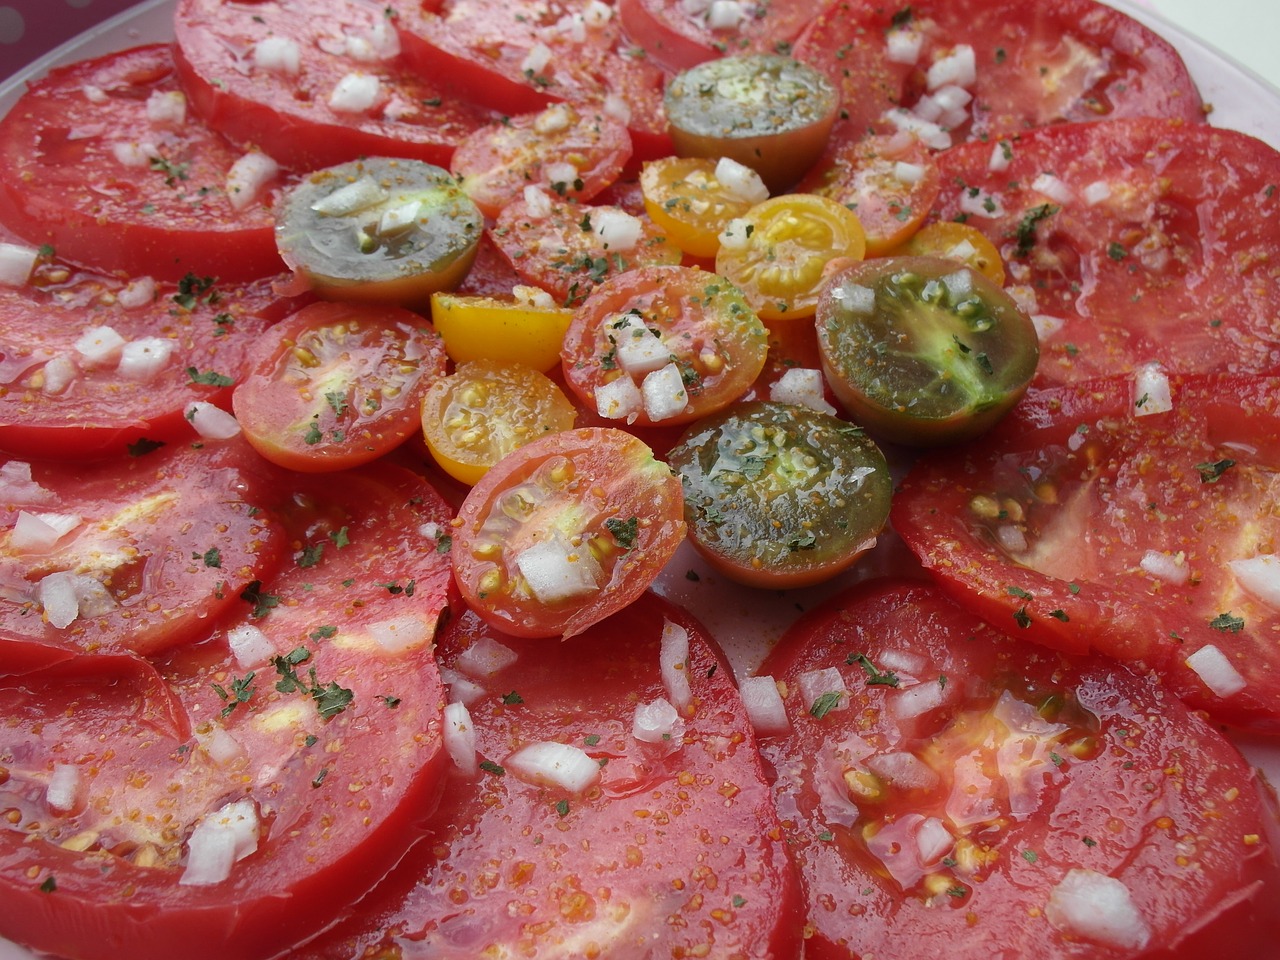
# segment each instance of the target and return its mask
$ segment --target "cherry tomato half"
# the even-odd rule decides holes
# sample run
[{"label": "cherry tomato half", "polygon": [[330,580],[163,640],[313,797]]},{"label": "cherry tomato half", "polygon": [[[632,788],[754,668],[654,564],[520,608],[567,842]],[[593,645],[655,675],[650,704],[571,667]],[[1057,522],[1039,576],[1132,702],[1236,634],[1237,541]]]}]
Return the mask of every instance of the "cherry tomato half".
[{"label": "cherry tomato half", "polygon": [[1003,261],[997,248],[982,232],[972,225],[949,220],[932,222],[923,226],[898,247],[891,251],[889,255],[936,257],[960,261],[982,274],[1002,288],[1007,280]]},{"label": "cherry tomato half", "polygon": [[729,221],[748,212],[754,203],[734,192],[716,177],[717,161],[709,158],[672,156],[644,163],[640,177],[645,209],[651,218],[686,254],[701,258],[714,258],[720,246],[719,235]]},{"label": "cherry tomato half", "polygon": [[443,339],[448,356],[456,363],[478,360],[521,363],[543,372],[558,365],[564,334],[574,313],[570,309],[557,307],[545,291],[517,285],[514,296],[507,297],[459,294],[440,292],[431,296],[431,317],[433,325]]},{"label": "cherry tomato half", "polygon": [[623,431],[610,428],[583,428],[551,435],[530,443],[504,458],[473,487],[458,512],[451,551],[456,581],[468,605],[499,630],[519,637],[573,636],[629,603],[645,591],[685,537],[679,481],[642,441]]},{"label": "cherry tomato half", "polygon": [[250,357],[250,372],[232,395],[232,407],[245,436],[263,457],[285,467],[306,472],[338,470],[375,460],[418,431],[421,398],[434,378],[444,375],[447,360],[441,339],[424,319],[406,310],[337,303],[315,303],[299,311],[262,334]]}]

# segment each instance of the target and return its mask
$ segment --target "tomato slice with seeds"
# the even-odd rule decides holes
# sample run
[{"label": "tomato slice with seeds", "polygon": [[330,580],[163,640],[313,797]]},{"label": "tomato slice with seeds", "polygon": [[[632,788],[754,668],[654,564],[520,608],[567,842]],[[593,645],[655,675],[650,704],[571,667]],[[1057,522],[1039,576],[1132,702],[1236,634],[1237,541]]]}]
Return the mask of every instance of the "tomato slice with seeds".
[{"label": "tomato slice with seeds", "polygon": [[684,424],[721,409],[736,400],[761,373],[767,353],[766,330],[739,290],[717,275],[695,267],[663,266],[630,271],[598,286],[576,313],[565,336],[562,351],[562,369],[567,384],[587,407],[606,419],[641,426]]},{"label": "tomato slice with seeds", "polygon": [[673,71],[685,70],[705,61],[748,52],[773,53],[786,49],[815,12],[811,5],[793,0],[775,0],[764,7],[746,8],[741,6],[712,9],[710,4],[683,3],[678,0],[618,0],[617,13],[626,32],[649,56]]},{"label": "tomato slice with seeds", "polygon": [[787,731],[761,740],[766,759],[779,774],[774,793],[807,889],[809,927],[804,954],[815,960],[874,955],[885,960],[916,958],[925,943],[941,943],[953,957],[1030,956],[1056,960],[1085,956],[1125,960],[1155,955],[1190,959],[1221,950],[1245,957],[1274,941],[1280,922],[1264,901],[1280,870],[1274,802],[1255,773],[1221,734],[1150,677],[1102,657],[1076,659],[1021,643],[985,624],[928,584],[890,579],[863,584],[805,615],[790,629],[759,669],[782,689]]},{"label": "tomato slice with seeds", "polygon": [[887,252],[886,256],[908,256],[950,259],[961,262],[982,274],[998,286],[1005,287],[1006,273],[1001,256],[997,248],[985,234],[970,224],[948,220],[929,222],[916,231],[899,246]]},{"label": "tomato slice with seeds", "polygon": [[1117,378],[1031,392],[978,448],[922,459],[908,475],[895,501],[892,524],[923,564],[960,603],[1018,637],[1069,652],[1099,651],[1156,672],[1172,692],[1219,720],[1273,732],[1280,729],[1280,656],[1272,639],[1280,625],[1273,585],[1273,542],[1278,530],[1270,488],[1280,459],[1274,378],[1226,377],[1169,378],[1147,370],[1140,378]]},{"label": "tomato slice with seeds", "polygon": [[751,200],[743,199],[715,176],[717,161],[710,158],[672,156],[644,163],[640,177],[644,208],[652,220],[689,256],[713,260],[720,246],[719,235],[729,221],[746,214],[753,204]]},{"label": "tomato slice with seeds", "polygon": [[525,637],[571,637],[630,603],[647,588],[684,538],[680,483],[643,442],[619,429],[582,428],[550,435],[518,448],[487,472],[466,497],[455,522],[451,554],[457,583],[468,605],[502,632]]},{"label": "tomato slice with seeds", "polygon": [[574,311],[557,307],[545,291],[515,283],[507,285],[508,294],[500,296],[463,295],[442,292],[431,295],[431,317],[434,327],[441,336],[450,359],[457,363],[485,360],[503,363],[521,363],[543,373],[559,365],[561,345]]},{"label": "tomato slice with seeds", "polygon": [[441,340],[428,323],[416,314],[398,308],[339,303],[312,303],[264,333],[250,356],[250,372],[232,393],[232,407],[248,441],[270,462],[305,472],[343,469],[375,460],[420,430],[420,401],[432,382],[445,373],[447,358]]}]

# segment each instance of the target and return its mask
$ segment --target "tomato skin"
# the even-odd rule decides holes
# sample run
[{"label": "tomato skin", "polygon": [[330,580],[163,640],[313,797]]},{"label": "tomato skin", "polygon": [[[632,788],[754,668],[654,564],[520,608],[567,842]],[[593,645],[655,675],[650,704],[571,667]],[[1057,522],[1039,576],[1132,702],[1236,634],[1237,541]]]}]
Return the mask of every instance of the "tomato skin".
[{"label": "tomato skin", "polygon": [[753,203],[733,196],[715,177],[716,161],[706,157],[667,157],[645,163],[640,176],[644,208],[652,220],[689,256],[713,260],[720,246],[719,235],[729,220],[747,213]]},{"label": "tomato skin", "polygon": [[[892,512],[892,524],[925,567],[956,600],[986,620],[1029,641],[1075,654],[1095,650],[1154,671],[1182,700],[1224,722],[1273,733],[1280,729],[1280,685],[1276,683],[1277,655],[1269,639],[1276,627],[1275,611],[1249,593],[1227,562],[1265,555],[1275,520],[1259,485],[1280,457],[1274,397],[1279,385],[1273,377],[1172,377],[1173,410],[1137,416],[1135,383],[1118,378],[1034,391],[989,434],[982,447],[919,460],[902,484]],[[1186,664],[1186,658],[1206,645],[1218,647],[1247,683],[1239,692],[1220,697]],[[1232,460],[1219,479],[1205,480],[1207,465]]]},{"label": "tomato skin", "polygon": [[751,52],[772,53],[789,44],[814,14],[814,8],[804,2],[772,2],[767,7],[755,9],[732,27],[717,30],[708,25],[708,12],[694,13],[675,0],[618,0],[617,13],[626,32],[648,55],[669,69],[678,71],[688,69],[700,63],[732,54]]},{"label": "tomato skin", "polygon": [[[561,344],[573,314],[573,310],[537,303],[546,296],[542,291],[518,290],[519,296],[497,296],[459,295],[441,292],[431,296],[431,320],[443,339],[450,359],[457,363],[483,360],[511,363],[522,363],[544,373],[559,365]],[[521,285],[514,283],[507,286],[508,291]]]},{"label": "tomato skin", "polygon": [[[989,627],[926,583],[891,579],[870,582],[843,593],[798,620],[759,669],[784,684],[791,733],[762,740],[763,753],[779,774],[775,792],[807,890],[811,929],[805,956],[826,960],[871,954],[886,960],[918,957],[921,943],[945,943],[946,954],[962,960],[1002,956],[1193,959],[1211,951],[1246,957],[1274,940],[1280,921],[1263,901],[1277,874],[1275,810],[1254,773],[1224,737],[1153,679],[1101,657],[1076,659],[1028,646]],[[1120,879],[1147,931],[1142,946],[1120,946],[1064,931],[1046,906],[1055,887],[1073,867]],[[934,818],[946,829],[946,840],[920,868],[910,835],[893,834],[914,816]],[[799,677],[817,669],[836,669],[847,692],[816,711],[801,695]],[[1227,810],[1206,808],[1200,797],[1228,795],[1243,801]],[[905,754],[918,763],[912,780],[889,778]],[[1181,873],[1187,860],[1181,838],[1197,835],[1193,872]],[[873,846],[877,828],[902,846]],[[911,697],[933,706],[912,713]],[[1242,834],[1256,837],[1256,847],[1241,847]]]},{"label": "tomato skin", "polygon": [[[623,607],[644,592],[685,536],[679,481],[643,442],[620,430],[609,428],[578,428],[533,441],[501,460],[471,489],[455,520],[451,555],[456,580],[466,603],[500,631],[520,637],[571,637]],[[562,543],[570,552],[565,562],[587,564],[592,553],[600,569],[592,576],[595,588],[544,603],[533,591],[517,563],[533,546]]]},{"label": "tomato skin", "polygon": [[1006,286],[1006,273],[1001,256],[994,244],[978,229],[968,224],[950,220],[931,222],[917,230],[899,246],[887,252],[886,256],[923,256],[957,260],[980,272],[999,287]]},{"label": "tomato skin", "polygon": [[[58,68],[33,85],[0,125],[0,220],[31,243],[51,246],[60,258],[102,270],[175,281],[192,272],[232,280],[249,280],[278,272],[281,265],[270,236],[272,196],[282,181],[277,176],[263,186],[260,199],[237,212],[228,199],[226,184],[231,166],[245,154],[193,117],[178,124],[148,120],[149,98],[181,97],[169,46],[149,45]],[[99,90],[104,102],[94,104],[84,92],[86,88]],[[75,130],[97,131],[93,137],[71,137]],[[159,155],[150,160],[143,142]]]},{"label": "tomato skin", "polygon": [[234,391],[231,404],[247,439],[262,456],[278,465],[305,472],[343,469],[375,460],[419,431],[421,398],[434,379],[444,374],[447,360],[441,339],[424,319],[411,312],[392,307],[376,308],[344,303],[313,303],[270,329],[259,339],[250,357],[250,372]]}]

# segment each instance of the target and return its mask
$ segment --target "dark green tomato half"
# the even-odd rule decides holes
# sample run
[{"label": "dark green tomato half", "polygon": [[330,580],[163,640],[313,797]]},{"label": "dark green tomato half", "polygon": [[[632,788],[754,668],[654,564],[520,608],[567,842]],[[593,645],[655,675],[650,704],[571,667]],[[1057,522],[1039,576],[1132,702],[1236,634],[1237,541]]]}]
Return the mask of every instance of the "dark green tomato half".
[{"label": "dark green tomato half", "polygon": [[677,155],[717,159],[727,156],[756,170],[773,193],[778,192],[796,182],[822,155],[837,112],[838,94],[825,74],[787,56],[763,54],[726,57],[704,62],[674,77],[665,90],[664,105]]},{"label": "dark green tomato half", "polygon": [[746,585],[784,589],[819,583],[848,568],[873,545],[888,520],[893,484],[884,455],[862,430],[841,419],[799,406],[767,402],[742,403],[696,424],[670,453],[667,461],[681,478],[685,496],[685,519],[693,545],[723,574]]},{"label": "dark green tomato half", "polygon": [[311,173],[289,192],[277,211],[276,240],[282,259],[318,293],[326,298],[416,306],[425,305],[431,293],[454,288],[471,268],[483,226],[482,214],[448,171],[430,164],[408,159],[375,158],[350,162]]},{"label": "dark green tomato half", "polygon": [[829,279],[820,298],[816,314],[817,334],[824,371],[834,392],[854,420],[885,440],[913,446],[937,445],[969,439],[989,429],[1021,398],[1036,370],[1039,355],[1037,335],[1032,321],[1002,289],[979,273],[953,260],[918,257],[889,257],[850,264]]}]

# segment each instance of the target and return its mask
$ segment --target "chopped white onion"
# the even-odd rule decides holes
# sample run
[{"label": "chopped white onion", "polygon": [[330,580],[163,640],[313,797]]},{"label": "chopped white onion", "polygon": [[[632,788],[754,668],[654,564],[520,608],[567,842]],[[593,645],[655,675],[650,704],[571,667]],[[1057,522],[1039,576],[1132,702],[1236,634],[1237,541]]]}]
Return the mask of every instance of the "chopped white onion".
[{"label": "chopped white onion", "polygon": [[543,171],[547,184],[561,193],[574,186],[581,176],[578,169],[573,163],[566,161],[550,162],[543,167]]},{"label": "chopped white onion", "polygon": [[923,43],[923,35],[916,31],[899,27],[889,30],[886,36],[887,47],[886,58],[891,62],[914,65],[919,59]]},{"label": "chopped white onion", "polygon": [[1163,581],[1177,585],[1185,584],[1190,578],[1190,570],[1186,563],[1185,553],[1172,554],[1155,550],[1147,550],[1139,562],[1140,568],[1147,573]]},{"label": "chopped white onion", "polygon": [[973,291],[973,271],[965,268],[946,275],[942,279],[942,283],[946,287],[952,298],[959,300],[969,296]]},{"label": "chopped white onion", "polygon": [[75,380],[79,372],[74,360],[69,356],[61,354],[48,360],[41,371],[43,378],[41,389],[46,395],[58,395],[64,392]]},{"label": "chopped white onion", "polygon": [[595,395],[597,413],[602,417],[609,419],[625,419],[630,423],[637,417],[643,406],[643,400],[640,389],[629,376],[620,376],[598,388]]},{"label": "chopped white onion", "polygon": [[215,763],[222,767],[226,767],[247,755],[244,745],[222,726],[213,726],[207,732],[197,733],[197,739],[204,750]]},{"label": "chopped white onion", "polygon": [[0,464],[0,500],[12,505],[36,505],[49,502],[55,499],[54,494],[33,479],[31,464],[25,461],[11,460]]},{"label": "chopped white onion", "polygon": [[542,43],[535,43],[528,52],[520,65],[521,72],[527,75],[537,75],[550,63],[553,55],[551,49]]},{"label": "chopped white onion", "polygon": [[74,343],[74,348],[86,365],[102,365],[117,362],[126,340],[110,326],[102,325],[86,329]]},{"label": "chopped white onion", "polygon": [[770,399],[775,402],[803,406],[818,412],[832,415],[836,414],[836,408],[828,402],[825,395],[824,382],[821,370],[810,368],[790,368],[784,372],[782,376],[770,386]]},{"label": "chopped white onion", "polygon": [[797,677],[797,681],[805,711],[812,711],[818,701],[831,693],[836,696],[828,710],[839,710],[848,708],[849,692],[838,669],[834,667],[805,671]]},{"label": "chopped white onion", "polygon": [[611,92],[606,94],[602,106],[604,114],[619,121],[625,125],[630,125],[632,114],[631,106],[624,96]]},{"label": "chopped white onion", "polygon": [[660,369],[649,373],[644,378],[640,386],[643,408],[651,421],[658,422],[682,413],[688,405],[688,395],[679,366],[673,361]]},{"label": "chopped white onion", "polygon": [[469,706],[481,698],[486,692],[484,687],[456,670],[441,666],[440,671],[441,681],[448,687],[450,700],[462,703]]},{"label": "chopped white onion", "polygon": [[312,211],[325,216],[347,216],[369,208],[383,202],[389,198],[387,190],[371,177],[366,175],[334,191],[311,204]]},{"label": "chopped white onion", "polygon": [[535,219],[543,219],[549,217],[553,208],[553,201],[549,194],[538,186],[530,185],[523,189],[523,198],[529,216]]},{"label": "chopped white onion", "polygon": [[1002,524],[996,529],[995,533],[998,544],[1008,553],[1015,554],[1026,552],[1029,546],[1024,533],[1019,527],[1013,524]]},{"label": "chopped white onion", "polygon": [[576,546],[557,532],[552,536],[528,547],[515,556],[515,566],[536,598],[543,603],[557,603],[564,600],[593,594],[599,590],[602,577],[602,569],[589,548],[584,544]]},{"label": "chopped white onion", "polygon": [[378,76],[362,73],[350,73],[343,76],[335,86],[328,99],[329,107],[336,112],[347,113],[359,113],[368,111],[376,104],[381,95],[381,84]]},{"label": "chopped white onion", "polygon": [[1112,192],[1110,185],[1107,181],[1100,180],[1092,182],[1085,187],[1082,192],[1082,196],[1084,200],[1088,205],[1093,206],[1103,202],[1110,198]]},{"label": "chopped white onion", "polygon": [[1201,648],[1185,659],[1185,664],[1196,673],[1209,689],[1216,695],[1223,698],[1231,696],[1241,691],[1247,686],[1247,682],[1223,652],[1215,645],[1210,644]]},{"label": "chopped white onion", "polygon": [[905,751],[896,751],[870,757],[866,761],[866,766],[876,775],[902,789],[929,789],[939,783],[939,776],[930,765],[912,753]]},{"label": "chopped white onion", "polygon": [[252,54],[253,65],[257,69],[295,77],[300,71],[301,63],[301,50],[299,44],[289,37],[271,36],[255,43]]},{"label": "chopped white onion", "polygon": [[534,131],[539,134],[545,136],[568,130],[576,121],[576,114],[570,105],[563,103],[555,103],[543,110],[535,119],[533,125]]},{"label": "chopped white onion", "polygon": [[1008,140],[1000,140],[994,146],[988,164],[988,169],[993,172],[1002,172],[1008,168],[1013,158],[1013,148]]},{"label": "chopped white onion", "polygon": [[131,281],[116,294],[117,302],[126,309],[136,309],[149,305],[155,300],[156,292],[156,283],[153,277],[144,276],[136,278]]},{"label": "chopped white onion", "polygon": [[117,370],[125,378],[148,383],[161,373],[168,364],[173,352],[175,343],[170,339],[151,336],[128,342],[122,346]]},{"label": "chopped white onion", "polygon": [[903,108],[891,108],[883,117],[900,131],[910,133],[927,146],[936,150],[944,150],[952,146],[952,137],[943,127],[936,123],[926,120]]},{"label": "chopped white onion", "polygon": [[876,657],[876,661],[882,670],[893,672],[901,676],[920,677],[927,668],[928,662],[923,656],[909,651],[896,648],[891,648],[881,651]]},{"label": "chopped white onion", "polygon": [[714,31],[732,30],[736,28],[748,15],[742,3],[737,0],[712,0],[707,10],[707,26]]},{"label": "chopped white onion", "polygon": [[204,401],[191,401],[184,410],[184,416],[199,436],[211,440],[224,440],[239,435],[241,428],[235,416],[212,403]]},{"label": "chopped white onion", "polygon": [[952,84],[962,87],[971,87],[976,79],[976,58],[973,48],[966,44],[956,45],[951,53],[934,61],[927,70],[926,83],[928,90],[932,91],[944,86]]},{"label": "chopped white onion", "polygon": [[714,178],[731,198],[752,204],[759,203],[768,198],[769,190],[756,170],[731,158],[721,157],[717,161],[714,171]]},{"label": "chopped white onion", "polygon": [[66,628],[79,617],[79,602],[76,594],[74,574],[65,570],[45,575],[37,584],[36,597],[44,612],[45,618],[49,624],[58,629]]},{"label": "chopped white onion", "polygon": [[114,158],[123,166],[131,168],[140,168],[148,166],[154,158],[158,157],[158,150],[153,143],[142,141],[120,141],[112,144],[111,151]]},{"label": "chopped white onion", "polygon": [[961,192],[958,204],[961,211],[971,216],[977,216],[987,218],[996,218],[1002,216],[1004,212],[1001,197],[978,188],[968,188]]},{"label": "chopped white onion", "polygon": [[1148,944],[1151,934],[1148,924],[1137,910],[1128,887],[1120,880],[1089,869],[1073,868],[1051,891],[1044,913],[1051,924],[1061,930],[1094,942],[1129,949],[1142,948]]},{"label": "chopped white onion", "polygon": [[149,123],[154,126],[162,126],[180,128],[186,123],[187,109],[187,99],[181,91],[156,91],[149,96],[145,104],[145,110]]},{"label": "chopped white onion", "polygon": [[672,352],[662,339],[649,328],[643,317],[632,314],[623,314],[614,318],[609,324],[613,331],[612,336],[616,347],[615,356],[618,366],[627,373],[634,376],[648,373],[666,366],[671,360]]},{"label": "chopped white onion", "polygon": [[861,315],[869,315],[875,312],[876,305],[876,292],[874,288],[868,287],[850,282],[844,282],[832,288],[831,295],[845,311]]},{"label": "chopped white onion", "polygon": [[434,623],[427,623],[420,617],[410,612],[371,623],[366,629],[369,636],[374,640],[380,650],[391,655],[399,655],[422,648],[430,642],[434,635]]},{"label": "chopped white onion", "polygon": [[15,287],[24,286],[28,281],[39,255],[38,249],[20,244],[8,242],[0,242],[0,285]]},{"label": "chopped white onion", "polygon": [[683,723],[675,707],[663,697],[647,703],[637,704],[633,718],[632,735],[638,741],[649,743],[669,743],[677,739],[683,732]]},{"label": "chopped white onion", "polygon": [[82,86],[81,91],[87,100],[93,104],[100,105],[107,103],[109,101],[109,97],[105,91],[99,86],[88,84]]},{"label": "chopped white onion", "polygon": [[784,703],[773,676],[747,676],[742,679],[739,685],[740,694],[744,707],[756,733],[763,736],[776,735],[783,735],[790,732],[791,725],[786,713]]},{"label": "chopped white onion", "polygon": [[915,718],[945,703],[947,698],[947,688],[940,682],[933,680],[898,688],[891,696],[887,704],[890,715],[899,720],[906,720]]},{"label": "chopped white onion", "polygon": [[686,629],[668,620],[664,620],[660,643],[660,654],[659,658],[661,675],[668,700],[679,710],[684,710],[692,700],[692,694],[689,677],[689,636]]},{"label": "chopped white onion", "polygon": [[256,806],[253,801],[245,799],[231,802],[206,817],[197,824],[187,842],[187,861],[183,874],[179,880],[179,885],[209,885],[219,883],[228,878],[234,863],[256,851],[260,835],[260,823]]},{"label": "chopped white onion", "polygon": [[56,513],[34,513],[20,509],[10,535],[10,547],[19,553],[42,552],[48,551],[63,537],[81,523],[82,519],[79,515]]},{"label": "chopped white onion", "polygon": [[1070,204],[1075,198],[1074,191],[1065,182],[1055,175],[1047,173],[1041,173],[1034,178],[1031,185],[1033,189],[1059,204]]},{"label": "chopped white onion", "polygon": [[459,671],[474,678],[483,679],[501,671],[516,662],[518,655],[514,650],[488,637],[481,637],[455,658],[454,667]]},{"label": "chopped white onion", "polygon": [[754,225],[745,218],[734,218],[727,222],[718,237],[719,245],[727,250],[739,250],[749,247],[751,234],[754,230]]},{"label": "chopped white onion", "polygon": [[941,819],[934,817],[927,817],[920,825],[916,834],[917,851],[921,862],[927,866],[938,862],[951,851],[955,843],[955,839]]},{"label": "chopped white onion", "polygon": [[57,763],[46,787],[45,802],[52,811],[59,814],[67,814],[75,811],[82,799],[84,790],[84,783],[81,769],[77,764]]},{"label": "chopped white onion", "polygon": [[597,28],[604,26],[613,18],[613,8],[600,0],[589,0],[583,11],[583,20],[588,27]]},{"label": "chopped white onion", "polygon": [[461,773],[469,777],[474,776],[478,771],[478,762],[476,744],[476,735],[471,716],[465,704],[456,700],[446,705],[444,712],[443,742],[447,752]]},{"label": "chopped white onion", "polygon": [[917,184],[926,176],[927,169],[924,165],[900,161],[896,161],[893,168],[893,176],[900,182],[906,184]]},{"label": "chopped white onion", "polygon": [[1168,412],[1173,409],[1172,392],[1170,382],[1167,374],[1158,362],[1151,362],[1138,367],[1135,373],[1135,389],[1134,415],[1145,416]]},{"label": "chopped white onion", "polygon": [[601,208],[592,211],[590,217],[593,231],[601,240],[606,248],[612,251],[626,252],[635,249],[643,235],[643,223],[639,218],[621,209]]},{"label": "chopped white onion", "polygon": [[575,795],[581,794],[597,783],[600,776],[600,765],[583,750],[575,746],[552,741],[542,741],[527,745],[510,756],[503,764],[504,768],[524,781],[537,785],[554,787]]},{"label": "chopped white onion", "polygon": [[[1056,316],[1023,310],[1028,313],[1036,330],[1038,338],[1041,342],[1048,340],[1065,327],[1065,319]],[[1010,295],[1014,295],[1012,289],[1009,289]]]},{"label": "chopped white onion", "polygon": [[261,629],[253,624],[243,624],[228,630],[227,637],[229,649],[242,669],[247,669],[267,662],[275,653],[274,646]]},{"label": "chopped white onion", "polygon": [[1280,558],[1272,554],[1265,554],[1247,558],[1228,561],[1227,565],[1239,585],[1255,597],[1272,607],[1280,609]]},{"label": "chopped white onion", "polygon": [[245,210],[258,201],[265,186],[279,174],[279,165],[275,160],[263,153],[256,151],[252,151],[237,158],[228,171],[225,184],[228,201],[232,208],[237,211]]}]

